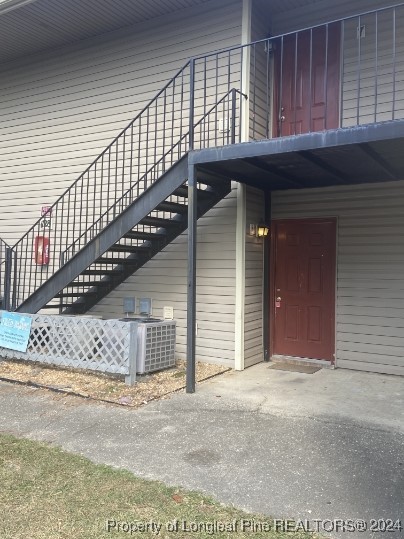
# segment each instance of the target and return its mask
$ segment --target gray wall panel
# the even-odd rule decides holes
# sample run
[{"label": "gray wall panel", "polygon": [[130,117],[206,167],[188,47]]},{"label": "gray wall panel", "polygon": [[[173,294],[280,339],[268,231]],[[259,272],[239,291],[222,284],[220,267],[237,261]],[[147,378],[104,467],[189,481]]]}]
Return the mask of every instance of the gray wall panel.
[{"label": "gray wall panel", "polygon": [[256,189],[247,186],[246,195],[246,234],[245,257],[246,264],[245,279],[245,311],[246,315],[244,323],[244,348],[245,368],[259,362],[263,361],[263,251],[263,241],[249,235],[249,225],[253,223],[258,223],[264,220],[265,211],[263,191]]}]

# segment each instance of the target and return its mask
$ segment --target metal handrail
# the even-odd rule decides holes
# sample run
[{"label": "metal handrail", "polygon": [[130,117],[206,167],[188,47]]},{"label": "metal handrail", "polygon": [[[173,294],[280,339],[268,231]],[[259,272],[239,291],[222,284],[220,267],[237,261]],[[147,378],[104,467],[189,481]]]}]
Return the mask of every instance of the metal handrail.
[{"label": "metal handrail", "polygon": [[336,19],[310,26],[303,27],[289,32],[271,36],[241,45],[237,45],[225,48],[219,49],[210,53],[191,58],[196,61],[201,60],[237,50],[248,48],[257,45],[266,43],[269,41],[273,41],[300,33],[306,32],[318,28],[322,27],[325,25],[331,25],[345,21],[352,20],[370,15],[404,7],[404,2],[381,8],[377,8],[364,12],[357,12],[356,14]]},{"label": "metal handrail", "polygon": [[[170,80],[150,101],[129,123],[125,128],[121,130],[111,142],[88,166],[85,170],[59,197],[50,207],[48,211],[50,214],[57,205],[72,189],[80,180],[84,176],[88,173],[91,168],[97,163],[101,157],[107,153],[120,138],[156,101],[163,93],[186,69],[190,63],[189,59],[182,67]],[[14,245],[15,248],[23,239],[27,235],[32,231],[41,220],[42,219],[38,219],[18,241]]]},{"label": "metal handrail", "polygon": [[[167,157],[171,154],[178,148],[182,147],[182,143],[188,139],[190,134],[188,132],[172,147],[131,187],[112,205],[82,234],[81,238],[78,238],[65,249],[62,254],[64,263],[70,258],[66,256],[69,250],[73,248],[72,256],[79,252],[74,250],[75,244],[83,237],[88,234],[89,231],[94,228],[97,232],[89,238],[93,240],[108,223],[107,221],[102,228],[97,229],[97,225],[117,206],[121,209],[125,206],[121,203],[132,193],[139,183],[142,183],[147,178],[149,174],[153,173],[156,169],[159,170],[159,165],[165,162]],[[207,111],[207,113],[194,124],[194,129],[203,124],[207,117],[213,112],[230,96],[234,100],[237,94],[247,98],[246,94],[241,94],[239,90],[234,88],[228,92],[214,105]],[[128,204],[128,205],[133,202],[133,197]],[[234,138],[229,142],[234,143]],[[183,157],[186,152],[180,155]]]}]

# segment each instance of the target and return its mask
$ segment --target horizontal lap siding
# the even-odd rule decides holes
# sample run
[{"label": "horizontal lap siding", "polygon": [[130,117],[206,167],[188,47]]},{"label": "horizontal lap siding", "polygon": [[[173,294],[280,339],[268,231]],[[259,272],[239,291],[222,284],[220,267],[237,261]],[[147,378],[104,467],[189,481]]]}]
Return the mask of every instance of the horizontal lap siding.
[{"label": "horizontal lap siding", "polygon": [[54,202],[116,135],[175,73],[190,56],[239,43],[241,34],[241,1],[225,0],[221,2],[212,1],[128,28],[0,67],[0,236],[13,243],[38,219],[41,205]]},{"label": "horizontal lap siding", "polygon": [[245,257],[246,262],[245,279],[245,307],[244,336],[244,350],[245,368],[263,360],[263,250],[263,241],[254,237],[249,235],[249,227],[250,223],[258,223],[264,220],[265,214],[264,199],[264,195],[262,191],[254,188],[247,187],[246,218],[246,223],[247,227],[246,234]]},{"label": "horizontal lap siding", "polygon": [[273,218],[338,217],[337,288],[337,347],[336,354],[337,366],[355,369],[404,375],[404,181],[391,183],[279,192],[273,194]]},{"label": "horizontal lap siding", "polygon": [[[234,366],[235,290],[235,263],[236,195],[237,191],[235,187],[230,194],[198,221],[197,248],[197,317],[198,325],[196,347],[196,356],[198,360],[218,363],[230,366]],[[91,312],[105,316],[118,318],[123,316],[123,298],[129,296],[153,298],[153,316],[163,317],[163,306],[172,306],[177,324],[177,358],[186,360],[186,319],[187,297],[187,234],[184,233],[98,304]]]},{"label": "horizontal lap siding", "polygon": [[404,113],[404,36],[402,30],[404,26],[404,8],[396,9],[396,39],[393,45],[394,28],[392,11],[381,12],[376,18],[374,14],[361,17],[360,24],[365,27],[365,35],[363,39],[357,40],[357,30],[359,19],[347,21],[344,26],[344,49],[342,71],[342,101],[343,105],[342,118],[342,127],[348,126],[402,118]]}]

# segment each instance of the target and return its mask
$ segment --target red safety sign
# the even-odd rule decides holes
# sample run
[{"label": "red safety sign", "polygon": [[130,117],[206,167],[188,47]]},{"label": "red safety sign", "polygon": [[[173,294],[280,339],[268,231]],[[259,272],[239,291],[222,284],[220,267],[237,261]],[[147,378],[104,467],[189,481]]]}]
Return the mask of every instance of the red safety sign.
[{"label": "red safety sign", "polygon": [[37,236],[35,239],[34,251],[35,259],[35,263],[38,265],[49,265],[49,252],[50,242],[48,237],[42,236]]}]

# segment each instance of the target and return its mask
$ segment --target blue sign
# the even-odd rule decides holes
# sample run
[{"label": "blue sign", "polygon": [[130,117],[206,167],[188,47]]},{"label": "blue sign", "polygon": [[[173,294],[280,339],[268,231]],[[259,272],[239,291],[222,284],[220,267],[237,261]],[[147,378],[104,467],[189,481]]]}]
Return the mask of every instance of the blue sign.
[{"label": "blue sign", "polygon": [[4,312],[3,311],[0,323],[0,347],[2,347],[26,353],[28,345],[28,341],[30,336],[32,320],[30,317],[14,313]]}]

